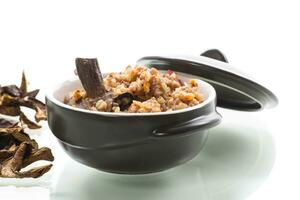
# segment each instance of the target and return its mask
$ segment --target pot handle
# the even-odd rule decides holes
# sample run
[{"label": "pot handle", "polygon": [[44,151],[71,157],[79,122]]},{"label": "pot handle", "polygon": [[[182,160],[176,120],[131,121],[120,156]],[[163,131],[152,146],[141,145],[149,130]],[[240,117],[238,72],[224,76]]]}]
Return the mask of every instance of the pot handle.
[{"label": "pot handle", "polygon": [[217,112],[216,111],[207,115],[203,115],[201,116],[186,122],[174,126],[170,126],[159,128],[153,131],[152,134],[156,137],[163,137],[182,136],[192,134],[192,132],[190,131],[197,130],[202,130],[210,128],[215,126],[219,124],[221,121],[222,116]]}]

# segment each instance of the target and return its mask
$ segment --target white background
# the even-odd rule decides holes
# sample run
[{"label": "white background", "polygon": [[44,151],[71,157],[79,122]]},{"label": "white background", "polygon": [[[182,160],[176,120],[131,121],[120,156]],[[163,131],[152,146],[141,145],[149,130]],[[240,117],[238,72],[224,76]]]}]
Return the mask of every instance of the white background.
[{"label": "white background", "polygon": [[[300,199],[299,188],[300,155],[299,109],[300,63],[299,59],[300,35],[299,23],[300,15],[298,2],[290,0],[280,1],[273,0],[231,1],[174,1],[133,1],[129,0],[123,1],[39,1],[16,1],[0,1],[0,81],[2,85],[18,81],[24,68],[33,88],[40,87],[45,93],[48,87],[71,75],[73,71],[75,57],[97,57],[104,71],[122,70],[128,63],[133,63],[139,58],[146,55],[173,54],[193,54],[197,55],[210,48],[218,48],[226,54],[231,64],[253,76],[277,95],[280,101],[279,106],[273,110],[263,111],[266,122],[270,128],[276,147],[276,159],[274,167],[267,180],[252,194],[248,198],[252,200],[279,199]],[[18,190],[14,195],[36,194],[29,189]],[[1,188],[0,193],[9,195],[11,188]]]}]

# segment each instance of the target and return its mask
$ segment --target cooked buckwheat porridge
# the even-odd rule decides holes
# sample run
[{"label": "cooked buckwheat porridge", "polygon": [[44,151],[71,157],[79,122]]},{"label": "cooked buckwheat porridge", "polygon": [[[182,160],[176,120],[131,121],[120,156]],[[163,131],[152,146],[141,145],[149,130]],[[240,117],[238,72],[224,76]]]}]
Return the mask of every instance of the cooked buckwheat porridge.
[{"label": "cooked buckwheat porridge", "polygon": [[164,73],[159,71],[155,68],[150,69],[140,65],[134,66],[136,67],[128,66],[122,73],[109,73],[103,80],[103,85],[106,92],[101,97],[93,98],[88,97],[84,89],[79,89],[72,92],[66,96],[64,102],[72,106],[91,110],[109,112],[145,113],[173,111],[190,107],[197,105],[204,101],[204,97],[199,91],[197,80],[191,79],[186,83],[180,80],[176,73],[170,70]]}]

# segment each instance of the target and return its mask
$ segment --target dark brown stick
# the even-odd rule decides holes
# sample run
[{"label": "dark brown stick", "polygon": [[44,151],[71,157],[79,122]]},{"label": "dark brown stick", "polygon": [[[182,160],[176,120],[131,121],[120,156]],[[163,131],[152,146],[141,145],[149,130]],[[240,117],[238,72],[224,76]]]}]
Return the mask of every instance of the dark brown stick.
[{"label": "dark brown stick", "polygon": [[93,98],[99,97],[103,96],[105,92],[105,88],[104,88],[102,75],[99,68],[98,64],[97,59],[77,58],[76,59],[76,66],[78,75],[81,82],[86,92],[88,97]]}]

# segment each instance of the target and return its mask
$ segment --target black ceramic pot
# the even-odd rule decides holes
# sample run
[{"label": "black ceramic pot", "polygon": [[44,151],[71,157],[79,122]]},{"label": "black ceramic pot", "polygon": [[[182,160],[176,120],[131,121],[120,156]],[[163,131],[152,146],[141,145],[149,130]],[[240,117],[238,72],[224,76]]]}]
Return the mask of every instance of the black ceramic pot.
[{"label": "black ceramic pot", "polygon": [[220,123],[221,117],[216,111],[216,106],[243,111],[255,111],[273,107],[277,105],[277,98],[273,93],[244,74],[237,71],[228,64],[225,56],[219,51],[214,49],[205,52],[200,56],[152,56],[141,58],[137,63],[150,67],[155,67],[161,71],[172,69],[184,82],[191,78],[198,80],[199,87],[205,98],[204,102],[196,106],[176,111],[157,113],[111,113],[91,111],[75,108],[62,103],[63,97],[71,91],[82,87],[78,79],[64,82],[49,93],[46,98],[49,127],[67,153],[74,159],[88,166],[101,170],[116,173],[136,174],[156,172],[168,169],[188,161],[197,155],[205,143],[208,135],[208,129]]},{"label": "black ceramic pot", "polygon": [[[134,174],[149,173],[165,170],[173,167],[188,161],[197,155],[205,143],[208,135],[208,130],[220,122],[221,117],[216,111],[216,94],[214,88],[209,84],[198,79],[199,88],[206,98],[202,104],[192,107],[176,111],[157,113],[110,113],[86,110],[72,107],[61,102],[65,95],[74,90],[82,87],[79,80],[77,79],[71,81],[67,81],[57,87],[47,95],[46,100],[49,127],[67,153],[74,159],[88,166],[101,170],[116,173]],[[189,75],[180,73],[180,77],[185,81],[189,80]]]}]

